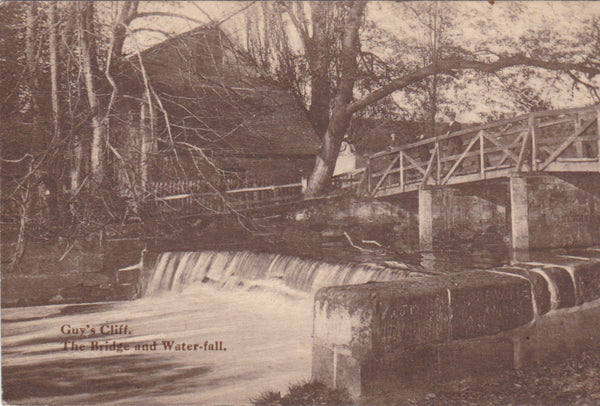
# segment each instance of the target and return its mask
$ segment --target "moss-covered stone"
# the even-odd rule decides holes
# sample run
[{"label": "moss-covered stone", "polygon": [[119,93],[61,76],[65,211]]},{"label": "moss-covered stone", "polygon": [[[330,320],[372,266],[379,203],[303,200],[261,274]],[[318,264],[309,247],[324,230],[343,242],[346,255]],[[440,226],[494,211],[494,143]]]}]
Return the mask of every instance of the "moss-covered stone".
[{"label": "moss-covered stone", "polygon": [[533,311],[530,282],[522,278],[488,273],[478,273],[472,272],[449,277],[449,289],[451,297],[452,330],[451,339],[462,339],[494,334],[514,328],[527,323],[533,319]]},{"label": "moss-covered stone", "polygon": [[512,267],[509,266],[498,269],[498,271],[516,274],[528,279],[531,285],[534,299],[537,309],[537,314],[542,315],[548,312],[551,308],[551,296],[548,287],[548,283],[544,277],[538,273],[519,267]]},{"label": "moss-covered stone", "polygon": [[575,267],[575,280],[581,300],[584,302],[589,302],[600,298],[600,262],[596,261],[594,262],[580,264]]}]

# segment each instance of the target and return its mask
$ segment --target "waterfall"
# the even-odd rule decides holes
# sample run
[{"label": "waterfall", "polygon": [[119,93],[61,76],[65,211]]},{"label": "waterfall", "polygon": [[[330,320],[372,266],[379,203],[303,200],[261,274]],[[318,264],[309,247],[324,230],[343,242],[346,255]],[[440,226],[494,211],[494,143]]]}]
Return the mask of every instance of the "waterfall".
[{"label": "waterfall", "polygon": [[314,292],[322,287],[329,286],[366,283],[372,281],[391,281],[422,275],[418,271],[412,270],[406,265],[398,263],[381,265],[372,263],[335,264],[282,255],[244,251],[238,252],[164,252],[159,255],[149,276],[145,294],[147,296],[160,291],[180,291],[187,286],[196,282],[211,282],[226,286],[266,286],[271,282],[296,290],[307,292]]}]

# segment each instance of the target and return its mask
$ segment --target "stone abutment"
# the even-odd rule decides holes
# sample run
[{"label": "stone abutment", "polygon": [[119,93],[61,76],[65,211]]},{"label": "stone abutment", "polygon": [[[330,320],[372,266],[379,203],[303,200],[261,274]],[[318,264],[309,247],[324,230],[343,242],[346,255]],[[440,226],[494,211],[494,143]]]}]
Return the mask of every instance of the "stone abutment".
[{"label": "stone abutment", "polygon": [[316,294],[314,304],[313,358],[312,377],[334,387],[345,387],[355,396],[367,396],[400,391],[475,374],[490,373],[499,369],[522,368],[547,360],[576,354],[580,351],[598,346],[600,333],[600,250],[588,250],[581,257],[557,256],[544,263],[528,262],[485,271],[476,271],[392,282],[323,288]]}]

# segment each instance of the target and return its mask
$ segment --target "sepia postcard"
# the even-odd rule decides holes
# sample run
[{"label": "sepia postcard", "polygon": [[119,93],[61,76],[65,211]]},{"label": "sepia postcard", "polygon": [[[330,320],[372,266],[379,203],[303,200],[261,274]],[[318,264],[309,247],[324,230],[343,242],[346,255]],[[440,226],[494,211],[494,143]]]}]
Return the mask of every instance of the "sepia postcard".
[{"label": "sepia postcard", "polygon": [[589,1],[514,2],[510,1],[102,1],[0,1],[1,369],[2,403],[9,405],[532,405],[584,405],[600,403],[600,52],[600,3]]}]

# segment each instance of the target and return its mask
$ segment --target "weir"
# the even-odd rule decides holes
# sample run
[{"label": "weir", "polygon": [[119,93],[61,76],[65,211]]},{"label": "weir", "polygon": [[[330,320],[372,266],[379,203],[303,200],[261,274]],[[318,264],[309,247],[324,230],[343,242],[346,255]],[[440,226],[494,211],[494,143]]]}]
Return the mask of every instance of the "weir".
[{"label": "weir", "polygon": [[314,294],[312,377],[332,387],[347,388],[354,397],[366,397],[426,387],[439,382],[506,369],[520,369],[553,359],[576,355],[583,350],[600,347],[600,249],[590,248],[570,251],[533,253],[529,260],[486,270],[458,270],[454,273],[432,275],[400,263],[390,266],[372,263],[354,264],[335,264],[268,253],[215,251],[146,253],[138,266],[120,270],[120,279],[140,277],[142,294],[151,298],[165,291],[178,291],[201,282],[253,291],[262,290],[306,298]]},{"label": "weir", "polygon": [[343,285],[351,285],[369,282],[381,282],[426,276],[416,268],[397,262],[382,265],[374,263],[360,263],[338,264],[281,255],[246,251],[234,252],[202,251],[204,252],[178,252],[146,253],[139,265],[121,269],[118,273],[118,281],[121,286],[130,286],[139,281],[138,291],[145,296],[156,294],[161,291],[180,290],[195,282],[215,283],[223,286],[272,289],[288,292],[316,292],[320,287]]}]

